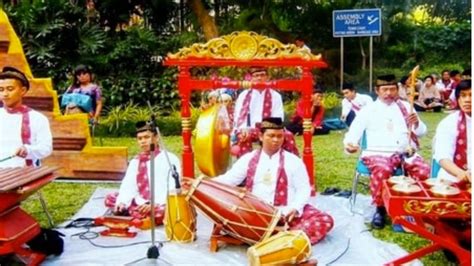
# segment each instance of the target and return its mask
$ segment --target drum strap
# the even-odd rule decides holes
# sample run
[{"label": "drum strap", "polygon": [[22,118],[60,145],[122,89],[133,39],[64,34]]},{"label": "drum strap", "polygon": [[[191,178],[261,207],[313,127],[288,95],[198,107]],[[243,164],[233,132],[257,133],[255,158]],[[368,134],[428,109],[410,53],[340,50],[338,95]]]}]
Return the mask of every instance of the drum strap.
[{"label": "drum strap", "polygon": [[[288,180],[286,172],[284,168],[284,150],[280,148],[280,155],[279,166],[277,172],[277,177],[276,188],[274,198],[274,206],[283,206],[287,205],[288,187]],[[255,152],[254,156],[250,160],[248,169],[246,177],[246,186],[247,190],[251,192],[253,188],[254,178],[262,150],[260,149]]]},{"label": "drum strap", "polygon": [[[150,199],[150,194],[149,181],[147,163],[150,159],[150,155],[151,154],[142,152],[136,156],[139,161],[138,168],[138,172],[136,178],[138,189],[140,195],[143,199],[148,200]],[[160,153],[160,149],[157,149],[154,154],[153,159]]]},{"label": "drum strap", "polygon": [[456,138],[456,144],[454,156],[453,160],[456,165],[461,168],[465,170],[467,169],[467,133],[466,120],[466,116],[464,112],[460,111],[459,116],[457,122],[457,128],[458,134]]},{"label": "drum strap", "polygon": [[[5,107],[5,109],[8,113],[12,114],[16,114],[20,113],[22,114],[21,133],[22,143],[25,144],[31,144],[31,135],[30,120],[29,111],[32,109],[24,105],[19,106],[21,107],[15,108],[11,108]],[[27,158],[26,163],[27,167],[32,165],[32,160]]]}]

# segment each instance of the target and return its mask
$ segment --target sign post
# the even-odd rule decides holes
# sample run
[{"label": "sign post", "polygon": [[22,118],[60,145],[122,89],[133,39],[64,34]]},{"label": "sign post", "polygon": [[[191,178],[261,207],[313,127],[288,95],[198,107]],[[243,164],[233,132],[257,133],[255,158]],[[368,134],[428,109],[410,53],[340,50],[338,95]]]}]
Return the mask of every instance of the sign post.
[{"label": "sign post", "polygon": [[369,89],[372,93],[372,73],[373,69],[372,63],[373,49],[373,36],[380,36],[382,32],[381,29],[381,9],[356,9],[352,10],[333,10],[333,37],[337,38],[341,38],[341,89],[343,82],[343,37],[370,37],[369,54],[370,52],[369,66],[370,70],[369,75]]}]

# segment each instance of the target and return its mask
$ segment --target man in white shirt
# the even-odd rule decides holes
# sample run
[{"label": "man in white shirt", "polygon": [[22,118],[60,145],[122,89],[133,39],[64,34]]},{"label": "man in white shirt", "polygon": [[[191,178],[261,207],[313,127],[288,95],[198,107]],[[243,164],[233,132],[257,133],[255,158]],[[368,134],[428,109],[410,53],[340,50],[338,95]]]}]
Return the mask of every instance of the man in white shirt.
[{"label": "man in white shirt", "polygon": [[31,109],[23,104],[23,98],[29,89],[29,82],[24,73],[12,67],[4,67],[0,75],[0,98],[3,104],[3,108],[0,108],[0,168],[17,167],[21,167],[33,165],[39,165],[40,160],[50,155],[52,151],[52,135],[47,117],[36,111]]},{"label": "man in white shirt", "polygon": [[342,101],[342,105],[341,120],[345,122],[349,127],[358,113],[366,106],[373,102],[372,98],[368,95],[361,94],[357,93],[355,88],[354,88],[353,84],[349,83],[345,83],[343,86],[342,91],[344,98]]},{"label": "man in white shirt", "polygon": [[[233,148],[233,155],[239,157],[252,150],[252,143],[258,141],[258,125],[262,120],[262,118],[271,117],[278,117],[284,120],[284,112],[282,98],[278,92],[270,88],[266,88],[261,92],[255,89],[248,89],[241,92],[236,100],[233,119],[233,139],[235,144]],[[264,82],[268,80],[267,69],[260,67],[253,67],[249,70],[252,76],[252,82]],[[298,152],[291,132],[285,132],[285,148],[295,153]]]},{"label": "man in white shirt", "polygon": [[438,178],[448,180],[454,182],[466,181],[471,182],[472,174],[471,170],[472,165],[471,154],[472,150],[471,135],[471,110],[472,106],[471,95],[471,80],[464,80],[455,88],[455,96],[459,110],[445,117],[439,124],[436,131],[434,146],[434,159],[439,162],[441,168],[438,174]]},{"label": "man in white shirt", "polygon": [[[377,207],[372,223],[373,227],[379,229],[384,227],[386,213],[381,195],[382,193],[382,181],[389,178],[393,174],[394,170],[400,166],[403,160],[404,169],[407,174],[417,179],[425,179],[429,177],[430,168],[419,155],[413,154],[413,150],[418,148],[418,137],[424,135],[427,131],[424,123],[420,120],[415,112],[409,113],[410,107],[408,102],[402,101],[398,98],[398,88],[394,75],[379,76],[376,83],[376,92],[378,96],[377,100],[372,104],[363,109],[356,117],[353,122],[343,141],[346,152],[351,153],[355,153],[360,149],[359,144],[364,133],[366,133],[367,149],[363,150],[361,157],[364,163],[371,172],[370,186],[373,202]],[[407,156],[400,156],[403,154],[410,154]]]},{"label": "man in white shirt", "polygon": [[[131,160],[124,177],[118,193],[112,193],[106,196],[105,205],[113,210],[115,214],[124,215],[129,215],[135,218],[142,219],[150,216],[151,207],[150,198],[150,180],[151,176],[150,165],[150,157],[152,153],[152,147],[155,147],[153,154],[155,166],[155,186],[154,190],[155,200],[155,221],[157,225],[162,224],[164,215],[166,202],[168,193],[168,189],[171,190],[176,186],[172,174],[177,172],[181,170],[181,164],[177,157],[173,154],[167,151],[160,150],[158,144],[158,137],[156,129],[151,123],[141,121],[136,124],[136,139],[141,151],[136,157]],[[173,168],[171,169],[166,157],[166,153]]]},{"label": "man in white shirt", "polygon": [[282,220],[289,225],[290,229],[297,229],[304,230],[313,244],[323,239],[333,226],[333,220],[331,216],[317,209],[309,204],[310,194],[311,189],[306,168],[302,160],[293,154],[284,150],[282,146],[284,139],[284,131],[281,118],[270,117],[263,119],[260,130],[259,138],[262,144],[262,149],[253,151],[242,156],[233,166],[228,172],[213,179],[216,181],[236,186],[240,184],[245,180],[245,187],[256,196],[269,203],[277,207],[282,215]]}]

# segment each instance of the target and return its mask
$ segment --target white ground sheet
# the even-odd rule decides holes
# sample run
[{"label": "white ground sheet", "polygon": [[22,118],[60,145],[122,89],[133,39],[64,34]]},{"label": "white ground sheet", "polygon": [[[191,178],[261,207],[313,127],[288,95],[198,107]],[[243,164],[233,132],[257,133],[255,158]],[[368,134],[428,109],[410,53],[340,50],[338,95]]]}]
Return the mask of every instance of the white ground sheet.
[{"label": "white ground sheet", "polygon": [[[211,232],[212,224],[205,216],[198,211],[197,224],[197,240],[189,244],[181,244],[170,242],[164,242],[160,250],[160,256],[158,260],[143,260],[139,262],[134,261],[145,257],[151,242],[131,246],[116,248],[105,248],[95,247],[87,241],[73,235],[86,230],[82,228],[57,229],[66,235],[64,253],[58,257],[48,258],[42,265],[147,265],[151,264],[172,265],[248,265],[248,259],[246,255],[247,246],[222,246],[216,254],[209,251],[209,237]],[[318,208],[331,214],[335,221],[335,226],[323,241],[313,246],[312,257],[318,260],[319,265],[381,265],[406,254],[404,250],[397,245],[375,239],[367,229],[365,223],[369,222],[374,208],[370,206],[370,197],[358,195],[355,209],[359,214],[351,213],[348,199],[340,197],[319,195],[310,201]],[[113,190],[110,189],[97,189],[86,204],[73,218],[86,217],[94,218],[102,215],[106,211],[103,203],[105,195]],[[92,240],[95,244],[107,246],[114,245],[124,245],[144,241],[151,241],[151,230],[139,231],[135,238],[99,237]],[[164,227],[159,225],[155,233],[157,241],[165,241]],[[101,232],[103,227],[93,227],[90,231]],[[416,261],[411,265],[421,265],[420,261]]]}]

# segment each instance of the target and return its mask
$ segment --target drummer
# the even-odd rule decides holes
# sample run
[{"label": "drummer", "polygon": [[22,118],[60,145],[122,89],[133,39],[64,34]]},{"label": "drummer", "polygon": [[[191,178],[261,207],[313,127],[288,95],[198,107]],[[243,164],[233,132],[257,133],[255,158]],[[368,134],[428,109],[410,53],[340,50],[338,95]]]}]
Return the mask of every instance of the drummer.
[{"label": "drummer", "polygon": [[236,186],[240,184],[246,179],[245,185],[248,190],[261,199],[278,208],[282,216],[282,221],[288,224],[290,229],[299,229],[304,231],[310,239],[313,245],[323,239],[333,226],[333,220],[331,216],[317,209],[309,204],[310,194],[311,189],[307,172],[301,169],[307,169],[301,159],[292,153],[285,151],[282,147],[284,136],[284,132],[282,119],[278,117],[269,117],[263,119],[260,129],[259,138],[262,144],[262,148],[246,154],[239,158],[230,170],[223,175],[214,178],[216,181]]},{"label": "drummer", "polygon": [[[170,167],[165,154],[158,146],[158,137],[156,128],[149,123],[144,121],[136,122],[136,139],[141,151],[136,157],[131,160],[124,177],[118,193],[117,192],[106,195],[105,205],[113,210],[114,214],[119,215],[129,215],[135,218],[142,219],[150,216],[151,209],[149,180],[150,176],[150,161],[151,149],[152,143],[156,149],[154,152],[155,174],[155,221],[157,225],[162,224],[165,210],[165,205],[168,192],[166,188],[168,186],[170,190],[174,187],[174,179],[172,179]],[[181,170],[180,162],[174,154],[167,152],[171,165],[173,165],[177,171]]]},{"label": "drummer", "polygon": [[471,170],[472,165],[471,154],[472,149],[471,134],[471,106],[472,102],[471,97],[471,80],[462,80],[455,89],[455,96],[459,110],[449,115],[440,122],[437,128],[435,138],[433,150],[434,150],[434,159],[438,161],[441,167],[438,174],[438,178],[456,182],[463,181],[471,182],[472,174]]},{"label": "drummer", "polygon": [[418,147],[418,137],[425,135],[427,128],[415,112],[409,113],[410,107],[409,103],[399,99],[397,82],[394,75],[385,75],[377,77],[376,86],[376,92],[378,97],[374,103],[361,110],[352,123],[343,141],[346,153],[354,153],[360,150],[359,144],[365,133],[367,144],[367,149],[362,151],[361,159],[371,172],[370,186],[373,202],[376,206],[376,211],[372,221],[372,226],[377,229],[384,228],[386,212],[382,198],[382,181],[389,178],[395,169],[399,167],[404,159],[404,169],[407,174],[417,179],[423,180],[429,177],[430,168],[420,155],[410,152],[409,156],[401,156],[410,150]]},{"label": "drummer", "polygon": [[23,98],[29,89],[29,82],[24,73],[16,68],[5,66],[0,74],[0,96],[3,106],[0,110],[0,168],[13,167],[21,167],[33,165],[39,165],[40,160],[50,155],[52,151],[52,136],[49,123],[47,117],[23,104]]}]

